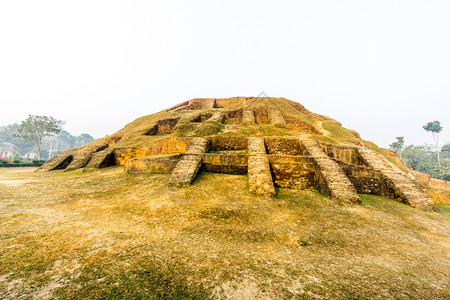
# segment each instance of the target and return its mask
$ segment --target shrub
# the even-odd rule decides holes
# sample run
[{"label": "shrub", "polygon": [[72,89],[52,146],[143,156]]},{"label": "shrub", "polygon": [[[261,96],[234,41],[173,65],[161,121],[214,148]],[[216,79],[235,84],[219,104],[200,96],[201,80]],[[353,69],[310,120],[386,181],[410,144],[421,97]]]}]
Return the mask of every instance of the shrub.
[{"label": "shrub", "polygon": [[3,167],[31,167],[35,166],[31,163],[10,163],[3,165]]},{"label": "shrub", "polygon": [[40,166],[44,164],[45,162],[45,160],[33,160],[32,163],[33,166]]}]

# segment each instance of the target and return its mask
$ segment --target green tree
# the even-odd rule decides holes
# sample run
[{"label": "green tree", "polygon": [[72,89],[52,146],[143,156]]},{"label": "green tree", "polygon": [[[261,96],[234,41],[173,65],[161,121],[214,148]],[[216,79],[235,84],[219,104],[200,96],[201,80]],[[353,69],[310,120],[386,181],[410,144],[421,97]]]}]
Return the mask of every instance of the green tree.
[{"label": "green tree", "polygon": [[441,179],[448,181],[450,181],[450,143],[446,143],[441,149],[441,166],[442,170],[441,175]]},{"label": "green tree", "polygon": [[440,169],[440,163],[439,144],[438,134],[442,131],[443,127],[441,127],[440,122],[437,120],[436,120],[432,122],[429,122],[425,125],[423,127],[425,130],[432,133],[433,139],[435,143],[436,153],[437,153],[438,165],[439,171]]},{"label": "green tree", "polygon": [[439,168],[437,159],[437,155],[435,151],[434,146],[420,146],[410,145],[403,149],[403,161],[405,165],[409,166],[415,170],[429,175],[434,178],[438,178],[450,181],[450,157],[447,157],[446,149],[450,149],[450,145],[447,147],[442,147],[441,158],[441,163]]},{"label": "green tree", "polygon": [[441,156],[444,158],[449,158],[450,160],[450,143],[447,144],[442,147],[440,153],[441,151]]},{"label": "green tree", "polygon": [[419,171],[421,170],[428,174],[431,172],[426,166],[431,165],[432,160],[425,146],[421,146],[409,145],[403,150],[404,163],[409,166],[415,170]]},{"label": "green tree", "polygon": [[392,150],[399,154],[401,160],[402,158],[402,151],[404,147],[404,137],[396,137],[397,141],[389,145]]},{"label": "green tree", "polygon": [[19,164],[22,160],[22,156],[20,154],[17,153],[13,154],[11,157],[10,155],[10,159],[14,162],[19,162]]},{"label": "green tree", "polygon": [[16,137],[20,138],[26,141],[30,141],[34,143],[37,149],[38,156],[38,160],[40,160],[40,154],[41,149],[42,139],[47,136],[51,136],[61,131],[62,121],[56,119],[52,117],[48,116],[29,115],[29,117],[21,122],[20,126],[17,130]]}]

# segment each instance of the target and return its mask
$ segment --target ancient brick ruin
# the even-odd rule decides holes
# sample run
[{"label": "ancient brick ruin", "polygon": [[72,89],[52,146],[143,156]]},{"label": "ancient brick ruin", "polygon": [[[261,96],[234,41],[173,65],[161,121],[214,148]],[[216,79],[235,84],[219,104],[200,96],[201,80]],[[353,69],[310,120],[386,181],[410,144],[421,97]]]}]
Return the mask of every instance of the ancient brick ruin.
[{"label": "ancient brick ruin", "polygon": [[[335,200],[344,203],[362,203],[358,194],[382,195],[419,208],[436,210],[436,206],[407,171],[384,155],[377,148],[360,139],[358,134],[344,128],[333,119],[310,112],[298,103],[281,98],[238,97],[225,99],[195,99],[184,102],[163,112],[136,120],[117,133],[81,148],[64,151],[42,166],[40,170],[72,170],[80,168],[99,168],[121,164],[128,173],[169,173],[168,186],[183,187],[191,185],[200,171],[226,174],[247,175],[250,193],[275,197],[277,188],[292,189],[304,189],[313,188]],[[333,132],[341,132],[339,136]]]}]

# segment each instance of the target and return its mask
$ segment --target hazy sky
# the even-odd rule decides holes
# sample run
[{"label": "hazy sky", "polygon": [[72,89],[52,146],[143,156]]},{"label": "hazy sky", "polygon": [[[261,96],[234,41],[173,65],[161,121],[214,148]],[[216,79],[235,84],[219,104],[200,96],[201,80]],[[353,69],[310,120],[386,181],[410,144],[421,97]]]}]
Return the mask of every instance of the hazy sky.
[{"label": "hazy sky", "polygon": [[357,130],[363,138],[385,147],[398,136],[405,136],[407,144],[432,143],[432,137],[421,128],[427,121],[440,120],[444,130],[441,134],[441,143],[450,142],[450,1],[378,0],[278,1],[161,1],[22,1],[0,0],[0,91],[1,109],[0,126],[20,121],[30,114],[50,115],[66,121],[65,129],[74,134],[86,132],[98,138],[113,133],[138,117],[154,113],[186,100],[197,97],[256,96],[261,90],[270,96],[281,96],[301,103],[309,110],[335,118],[348,128]]}]

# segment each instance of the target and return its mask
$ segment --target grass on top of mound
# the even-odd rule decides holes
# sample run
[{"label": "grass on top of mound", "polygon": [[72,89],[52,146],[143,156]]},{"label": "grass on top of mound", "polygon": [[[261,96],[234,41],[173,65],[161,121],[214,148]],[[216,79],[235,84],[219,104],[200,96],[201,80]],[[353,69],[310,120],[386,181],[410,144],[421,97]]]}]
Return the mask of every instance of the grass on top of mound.
[{"label": "grass on top of mound", "polygon": [[[194,110],[164,111],[141,117],[128,124],[113,136],[122,138],[117,146],[123,147],[140,146],[156,139],[158,136],[148,136],[144,139],[142,135],[153,127],[156,121],[171,118],[180,118],[176,128],[172,133],[164,136],[205,136],[218,134],[254,136],[271,136],[275,135],[280,136],[302,135],[286,129],[280,128],[270,125],[257,125],[251,126],[243,124],[232,126],[226,126],[220,123],[209,121],[203,123],[197,124],[188,121],[201,113],[214,113],[222,111],[230,111],[247,107],[252,108],[265,107],[268,109],[276,109],[283,113],[308,122],[316,126],[319,126],[308,114],[297,110],[285,98],[256,98],[248,100],[240,100],[236,98],[230,98],[229,105],[225,108],[212,108],[201,110]],[[323,121],[322,126],[331,133],[327,141],[335,144],[344,143],[357,143],[362,141],[349,131],[332,121]],[[319,140],[326,139],[323,136],[317,135]],[[102,143],[102,139],[95,143]]]},{"label": "grass on top of mound", "polygon": [[201,173],[190,187],[178,189],[167,187],[168,174],[125,174],[120,166],[83,173],[78,171],[35,173],[25,170],[0,170],[0,298],[32,297],[42,299],[165,298],[169,299],[192,298],[276,298],[280,299],[303,298],[418,298],[448,299],[449,227],[449,211],[434,212],[422,211],[383,197],[362,195],[363,205],[343,206],[312,190],[293,190],[279,189],[276,198],[253,196],[248,191],[246,176]]},{"label": "grass on top of mound", "polygon": [[356,144],[362,141],[361,140],[355,137],[350,131],[343,127],[333,122],[329,121],[326,121],[322,122],[322,127],[329,132],[330,132],[331,138],[333,138],[343,143]]}]

